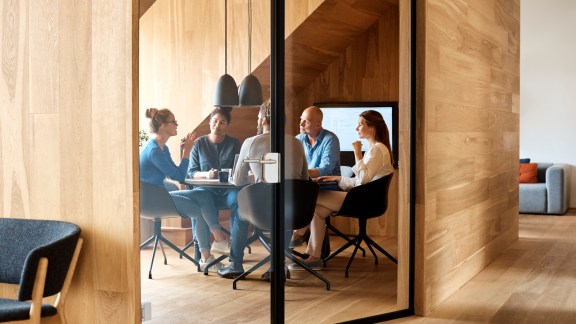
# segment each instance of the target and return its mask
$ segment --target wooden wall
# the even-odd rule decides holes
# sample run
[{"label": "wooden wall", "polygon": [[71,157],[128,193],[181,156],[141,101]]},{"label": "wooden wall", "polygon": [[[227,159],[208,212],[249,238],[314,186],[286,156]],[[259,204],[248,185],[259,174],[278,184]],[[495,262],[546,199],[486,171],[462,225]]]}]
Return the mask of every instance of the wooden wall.
[{"label": "wooden wall", "polygon": [[78,224],[82,229],[84,244],[69,295],[66,310],[69,323],[139,323],[140,281],[138,251],[135,233],[138,217],[134,217],[135,200],[133,182],[135,157],[132,107],[137,107],[137,88],[133,84],[137,70],[137,46],[137,1],[102,0],[96,1],[56,0],[52,1],[0,1],[0,17],[2,65],[0,88],[0,201],[1,217],[65,220]]},{"label": "wooden wall", "polygon": [[488,264],[518,237],[518,171],[517,162],[519,151],[519,0],[488,0],[484,1],[464,0],[421,0],[418,4],[418,45],[417,180],[417,257],[416,282],[417,310],[419,314],[427,314]]}]

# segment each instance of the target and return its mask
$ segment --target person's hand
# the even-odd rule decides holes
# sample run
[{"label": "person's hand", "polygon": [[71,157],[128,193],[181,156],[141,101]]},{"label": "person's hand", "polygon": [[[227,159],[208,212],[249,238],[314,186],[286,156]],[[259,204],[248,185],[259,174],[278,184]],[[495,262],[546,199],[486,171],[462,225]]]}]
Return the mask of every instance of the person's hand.
[{"label": "person's hand", "polygon": [[181,140],[180,146],[183,151],[190,151],[195,141],[196,137],[196,133],[193,131],[185,135]]},{"label": "person's hand", "polygon": [[355,161],[356,163],[360,160],[362,159],[362,144],[360,141],[356,141],[352,143],[352,144],[354,152]]},{"label": "person's hand", "polygon": [[356,141],[352,143],[353,148],[355,152],[361,152],[362,150],[362,145],[361,141]]},{"label": "person's hand", "polygon": [[328,182],[332,181],[339,182],[341,178],[341,176],[322,176],[312,179],[317,182]]},{"label": "person's hand", "polygon": [[209,179],[213,179],[218,177],[218,170],[213,168],[214,169],[212,169],[208,171],[208,175],[207,178]]}]

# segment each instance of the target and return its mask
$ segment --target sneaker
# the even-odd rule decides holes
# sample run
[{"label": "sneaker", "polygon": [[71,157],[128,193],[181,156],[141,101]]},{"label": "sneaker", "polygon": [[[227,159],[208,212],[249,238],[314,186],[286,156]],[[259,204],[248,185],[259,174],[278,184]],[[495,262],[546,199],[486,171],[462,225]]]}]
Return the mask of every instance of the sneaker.
[{"label": "sneaker", "polygon": [[216,271],[221,278],[234,279],[244,273],[244,270],[241,264],[235,264],[234,262],[230,262],[228,266],[224,266]]},{"label": "sneaker", "polygon": [[[322,270],[323,268],[323,262],[320,258],[320,260],[312,261],[301,260],[302,264],[303,263],[313,270],[318,271]],[[305,270],[303,271],[307,270],[296,263],[292,263],[294,264],[289,265],[288,268],[290,270],[300,271]]]},{"label": "sneaker", "polygon": [[229,255],[230,253],[230,241],[226,240],[224,241],[214,241],[212,244],[211,251],[225,255]]},{"label": "sneaker", "polygon": [[[214,256],[212,255],[210,255],[206,260],[206,262],[202,262],[202,261],[199,262],[200,266],[200,271],[203,272],[208,264],[209,264],[215,260]],[[210,267],[208,271],[211,272],[217,272],[217,270],[221,269],[224,265],[222,262],[217,262]]]}]

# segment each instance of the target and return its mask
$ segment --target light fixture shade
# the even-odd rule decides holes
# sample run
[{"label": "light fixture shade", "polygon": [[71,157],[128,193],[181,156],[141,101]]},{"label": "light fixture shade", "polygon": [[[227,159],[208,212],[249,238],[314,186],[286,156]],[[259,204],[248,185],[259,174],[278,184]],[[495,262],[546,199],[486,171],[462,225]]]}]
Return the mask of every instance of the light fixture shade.
[{"label": "light fixture shade", "polygon": [[240,85],[239,90],[238,88],[239,102],[240,106],[257,106],[261,105],[263,101],[262,96],[262,89],[260,81],[252,74],[247,75]]},{"label": "light fixture shade", "polygon": [[238,89],[235,81],[232,76],[228,74],[224,74],[218,79],[214,95],[214,100],[213,104],[217,107],[231,107],[238,106],[239,102]]}]

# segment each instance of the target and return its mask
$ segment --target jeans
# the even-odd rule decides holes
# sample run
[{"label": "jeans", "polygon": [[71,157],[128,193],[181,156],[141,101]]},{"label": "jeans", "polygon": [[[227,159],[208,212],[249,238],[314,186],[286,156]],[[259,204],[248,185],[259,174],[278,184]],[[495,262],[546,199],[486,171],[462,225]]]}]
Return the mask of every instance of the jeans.
[{"label": "jeans", "polygon": [[[200,224],[206,228],[209,228],[205,220],[202,216],[202,212],[200,206],[197,201],[194,200],[189,197],[188,196],[192,190],[180,190],[169,192],[174,202],[176,208],[180,214],[192,218],[193,223]],[[199,233],[199,235],[194,234],[200,246],[205,246],[210,247],[210,233],[208,230],[208,233],[204,232]]]},{"label": "jeans", "polygon": [[210,241],[206,242],[201,242],[201,238],[206,237],[210,238],[211,230],[221,230],[222,228],[218,221],[218,209],[223,208],[229,208],[231,213],[231,228],[236,217],[238,207],[237,200],[237,196],[239,189],[231,189],[211,188],[197,187],[191,190],[187,190],[187,196],[197,202],[198,206],[201,206],[202,217],[205,221],[201,222],[199,217],[193,226],[193,234],[198,240],[200,251],[210,250]]},{"label": "jeans", "polygon": [[244,250],[246,247],[248,239],[248,231],[249,223],[241,218],[237,210],[235,213],[231,213],[231,242],[229,260],[237,266],[242,265],[243,261],[244,254]]}]

